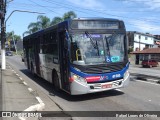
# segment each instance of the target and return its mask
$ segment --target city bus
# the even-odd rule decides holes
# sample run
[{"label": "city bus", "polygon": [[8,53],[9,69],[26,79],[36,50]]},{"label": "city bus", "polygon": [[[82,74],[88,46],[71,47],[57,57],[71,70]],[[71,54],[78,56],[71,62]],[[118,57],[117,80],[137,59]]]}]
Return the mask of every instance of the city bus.
[{"label": "city bus", "polygon": [[127,51],[127,42],[126,31],[124,23],[122,20],[107,18],[75,18],[73,19],[68,19],[55,25],[45,29],[39,31],[27,36],[23,37],[24,56],[24,60],[25,64],[32,74],[36,74],[49,82],[53,84],[53,88],[56,90],[62,90],[72,95],[76,95],[92,93],[100,92],[119,88],[124,87],[128,85],[130,79],[130,75],[128,70],[129,66],[128,56]]}]

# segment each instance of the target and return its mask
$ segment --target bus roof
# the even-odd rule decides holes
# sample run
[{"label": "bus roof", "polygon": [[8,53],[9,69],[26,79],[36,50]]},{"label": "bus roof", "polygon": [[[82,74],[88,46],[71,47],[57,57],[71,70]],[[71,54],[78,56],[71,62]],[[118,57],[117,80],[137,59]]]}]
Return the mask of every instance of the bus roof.
[{"label": "bus roof", "polygon": [[85,18],[86,17],[82,18],[75,18],[71,20],[102,20],[115,21],[123,21],[121,20],[112,18],[108,18],[98,17],[91,17],[87,18],[89,17]]},{"label": "bus roof", "polygon": [[100,20],[105,21],[103,20],[112,21],[119,21],[119,22],[123,20],[121,20],[112,18],[108,18],[96,17],[91,17],[87,18],[89,17],[85,18],[86,17],[82,18],[75,18],[71,19],[71,18],[65,20],[59,23],[57,23],[57,24],[44,29],[37,31],[36,32],[26,36],[22,39],[24,39],[29,37],[29,38],[35,35],[41,34],[43,31],[46,31],[58,26],[60,24],[67,21],[78,20]]}]

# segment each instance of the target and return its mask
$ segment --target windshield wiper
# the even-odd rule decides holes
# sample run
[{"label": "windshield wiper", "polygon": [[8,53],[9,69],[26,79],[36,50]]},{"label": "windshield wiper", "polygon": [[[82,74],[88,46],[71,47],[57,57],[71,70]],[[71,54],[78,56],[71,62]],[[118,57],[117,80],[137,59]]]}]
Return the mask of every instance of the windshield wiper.
[{"label": "windshield wiper", "polygon": [[86,31],[85,30],[85,34],[90,38],[90,41],[92,45],[94,48],[95,49],[97,49],[98,57],[99,55],[99,49],[98,44],[96,39],[96,43],[94,43],[93,39],[90,34]]},{"label": "windshield wiper", "polygon": [[110,41],[113,40],[114,37],[118,35],[115,33],[110,36],[108,37],[105,36],[106,43],[107,49],[107,54],[110,58],[110,52],[109,41],[108,41],[110,38]]},{"label": "windshield wiper", "polygon": [[[110,51],[108,39],[105,35],[106,44],[107,48],[107,54],[110,58]],[[110,40],[111,40],[111,39],[110,38]]]}]

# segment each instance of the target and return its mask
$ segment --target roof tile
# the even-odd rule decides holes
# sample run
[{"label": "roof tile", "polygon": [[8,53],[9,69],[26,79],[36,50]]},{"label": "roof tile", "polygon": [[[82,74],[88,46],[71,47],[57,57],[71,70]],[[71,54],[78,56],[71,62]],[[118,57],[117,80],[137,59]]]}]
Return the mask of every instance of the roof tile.
[{"label": "roof tile", "polygon": [[136,51],[130,53],[132,54],[150,54],[148,53],[153,54],[160,54],[160,48],[148,48],[150,49],[146,49],[141,51]]}]

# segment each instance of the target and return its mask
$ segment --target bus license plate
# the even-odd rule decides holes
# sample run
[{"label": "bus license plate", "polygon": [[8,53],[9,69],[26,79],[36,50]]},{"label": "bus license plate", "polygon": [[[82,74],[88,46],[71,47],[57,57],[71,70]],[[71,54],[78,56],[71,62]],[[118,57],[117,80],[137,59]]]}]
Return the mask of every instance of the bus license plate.
[{"label": "bus license plate", "polygon": [[101,86],[103,87],[101,88],[111,88],[112,86],[112,84],[106,84]]}]

